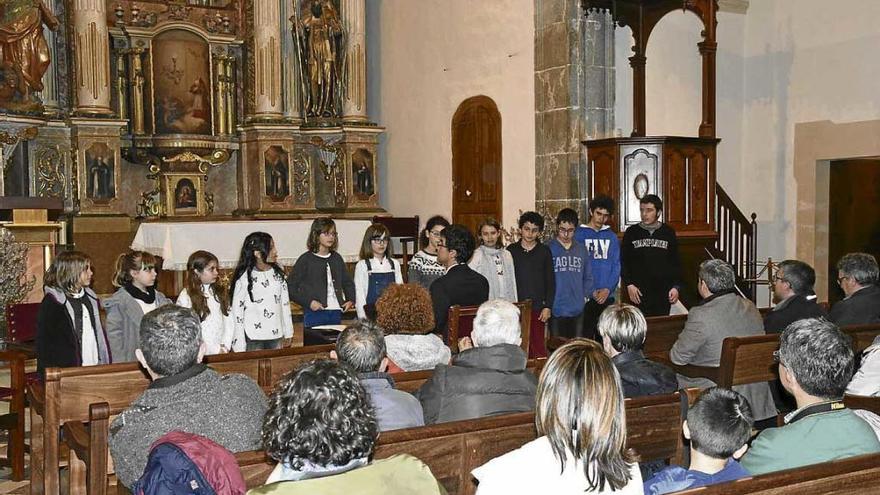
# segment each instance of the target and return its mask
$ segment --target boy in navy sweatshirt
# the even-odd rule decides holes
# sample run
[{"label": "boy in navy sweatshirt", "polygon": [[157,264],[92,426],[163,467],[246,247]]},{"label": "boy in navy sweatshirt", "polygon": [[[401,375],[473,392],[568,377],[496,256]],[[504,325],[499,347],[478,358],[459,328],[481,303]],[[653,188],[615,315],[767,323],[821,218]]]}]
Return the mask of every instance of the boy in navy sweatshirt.
[{"label": "boy in navy sweatshirt", "polygon": [[590,261],[593,280],[593,288],[585,307],[583,325],[586,336],[598,341],[597,324],[599,317],[604,309],[615,301],[615,293],[620,276],[620,245],[616,234],[607,223],[614,211],[614,205],[612,199],[606,196],[597,196],[590,200],[588,209],[590,217],[588,222],[579,226],[574,235],[575,242],[584,244],[590,256]]},{"label": "boy in navy sweatshirt", "polygon": [[593,283],[589,254],[584,244],[575,242],[573,237],[578,221],[577,213],[568,207],[559,212],[556,220],[557,235],[549,244],[553,259],[556,289],[549,329],[550,335],[571,338],[585,336],[583,325],[583,311],[585,303],[592,291]]},{"label": "boy in navy sweatshirt", "polygon": [[681,284],[677,237],[675,230],[659,220],[663,207],[662,199],[650,193],[640,200],[641,223],[629,226],[626,231],[621,244],[622,280],[629,298],[642,312],[646,317],[669,315],[670,306],[678,301]]}]

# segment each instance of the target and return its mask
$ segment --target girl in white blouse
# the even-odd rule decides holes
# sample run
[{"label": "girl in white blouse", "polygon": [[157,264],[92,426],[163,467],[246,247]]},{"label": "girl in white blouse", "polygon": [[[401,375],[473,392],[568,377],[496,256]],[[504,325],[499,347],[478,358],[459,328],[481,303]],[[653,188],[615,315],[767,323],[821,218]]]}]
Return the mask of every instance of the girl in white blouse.
[{"label": "girl in white blouse", "polygon": [[274,240],[267,232],[253,232],[246,237],[242,247],[237,267],[233,276],[232,311],[234,330],[232,345],[234,351],[249,350],[276,349],[282,347],[282,339],[290,339],[293,334],[293,327],[289,304],[289,294],[284,272],[276,262],[277,252]]},{"label": "girl in white blouse", "polygon": [[201,321],[201,336],[206,348],[206,354],[210,355],[230,352],[233,335],[233,328],[226,291],[222,284],[218,283],[219,273],[218,269],[219,263],[215,255],[206,251],[200,250],[191,254],[187,262],[187,272],[184,289],[177,298],[177,305],[193,309]]}]

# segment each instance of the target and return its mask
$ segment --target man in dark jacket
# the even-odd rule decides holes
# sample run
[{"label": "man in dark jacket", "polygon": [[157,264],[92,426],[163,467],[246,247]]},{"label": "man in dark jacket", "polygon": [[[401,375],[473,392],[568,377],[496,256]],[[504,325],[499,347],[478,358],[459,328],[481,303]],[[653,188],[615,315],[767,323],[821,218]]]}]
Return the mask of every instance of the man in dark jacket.
[{"label": "man in dark jacket", "polygon": [[424,425],[422,408],[418,400],[411,394],[394,388],[394,381],[391,375],[386,372],[389,363],[386,354],[386,346],[382,329],[370,322],[363,320],[345,328],[336,341],[336,350],[330,352],[330,357],[350,366],[357,373],[361,385],[367,393],[380,431],[386,431]]},{"label": "man in dark jacket", "polygon": [[430,288],[435,320],[435,333],[441,334],[446,342],[448,335],[448,310],[452,305],[471,306],[477,306],[488,300],[489,294],[489,283],[483,276],[470,268],[467,264],[475,248],[475,241],[474,237],[467,228],[461,225],[452,225],[441,231],[441,241],[438,246],[437,261],[446,267],[446,274],[433,282]]},{"label": "man in dark jacket", "polygon": [[526,369],[527,357],[521,346],[521,333],[519,321],[519,310],[512,303],[501,300],[492,300],[480,306],[474,321],[471,337],[462,339],[460,347],[463,351],[453,358],[451,365],[437,365],[431,378],[416,393],[423,407],[425,423],[429,424],[477,418],[515,412],[525,412],[534,410],[537,381],[536,377]]},{"label": "man in dark jacket", "polygon": [[878,287],[878,264],[875,257],[866,253],[849,253],[839,260],[837,267],[839,273],[837,281],[847,297],[833,306],[829,316],[830,320],[840,326],[875,323],[880,322],[880,287]]},{"label": "man in dark jacket", "polygon": [[764,328],[766,333],[780,333],[791,323],[800,319],[826,317],[826,311],[816,303],[813,287],[815,283],[815,272],[811,266],[806,263],[796,260],[785,260],[777,265],[777,271],[773,278],[773,294],[776,305],[764,316]]},{"label": "man in dark jacket", "polygon": [[600,315],[597,326],[605,351],[611,358],[620,375],[625,397],[634,397],[672,393],[678,389],[677,377],[674,371],[662,364],[648,360],[642,352],[647,330],[646,320],[639,309],[626,303],[608,306]]},{"label": "man in dark jacket", "polygon": [[621,276],[630,301],[637,305],[645,316],[664,316],[669,314],[671,304],[678,302],[681,274],[676,231],[658,219],[663,207],[662,199],[650,193],[640,200],[641,223],[629,226],[625,232],[621,246]]}]

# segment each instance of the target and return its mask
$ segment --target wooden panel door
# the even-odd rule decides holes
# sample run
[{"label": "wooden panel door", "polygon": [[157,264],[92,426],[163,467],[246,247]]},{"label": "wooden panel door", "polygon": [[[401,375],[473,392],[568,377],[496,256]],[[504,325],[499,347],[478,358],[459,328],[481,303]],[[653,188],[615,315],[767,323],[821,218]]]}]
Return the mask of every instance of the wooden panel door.
[{"label": "wooden panel door", "polygon": [[838,273],[836,269],[837,261],[845,254],[851,252],[864,252],[872,254],[880,259],[880,195],[880,159],[837,160],[831,163],[829,205],[829,265],[828,269],[829,301],[835,302],[843,298],[844,294],[837,284]]},{"label": "wooden panel door", "polygon": [[482,220],[489,215],[501,221],[502,195],[501,117],[493,100],[485,96],[477,96],[465,100],[456,111],[452,123],[453,222],[462,224],[474,231]]}]

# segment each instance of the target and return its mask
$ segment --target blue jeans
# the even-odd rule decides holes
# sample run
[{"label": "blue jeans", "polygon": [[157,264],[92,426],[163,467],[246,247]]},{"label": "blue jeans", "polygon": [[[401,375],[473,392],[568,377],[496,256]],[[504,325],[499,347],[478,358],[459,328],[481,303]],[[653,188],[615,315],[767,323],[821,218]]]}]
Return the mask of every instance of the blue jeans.
[{"label": "blue jeans", "polygon": [[281,348],[282,339],[280,337],[279,339],[265,340],[256,340],[246,339],[246,351],[263,350],[270,350],[277,349]]}]

